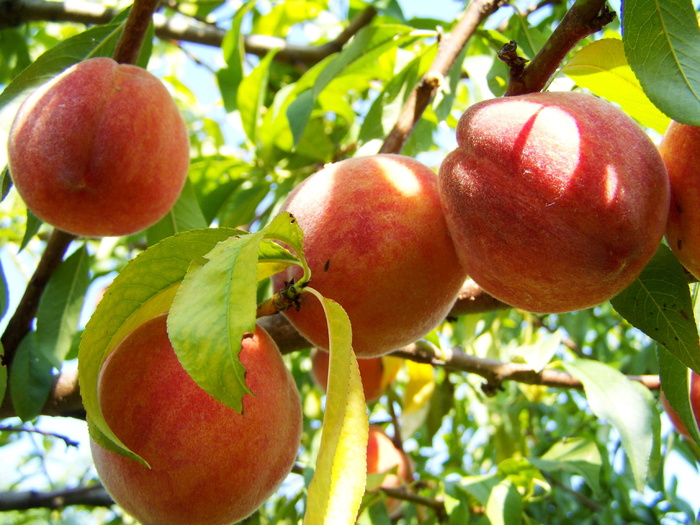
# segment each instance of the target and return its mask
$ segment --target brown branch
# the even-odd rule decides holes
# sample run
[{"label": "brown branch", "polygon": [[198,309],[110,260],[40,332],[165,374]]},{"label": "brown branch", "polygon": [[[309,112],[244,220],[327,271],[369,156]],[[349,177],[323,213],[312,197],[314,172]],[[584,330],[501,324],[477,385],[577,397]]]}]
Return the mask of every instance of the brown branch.
[{"label": "brown branch", "polygon": [[461,51],[480,24],[503,4],[505,0],[473,0],[462,17],[451,32],[441,39],[437,55],[433,63],[410,94],[402,109],[394,127],[386,138],[380,150],[381,153],[399,153],[425,110],[454,64]]},{"label": "brown branch", "polygon": [[69,245],[77,237],[58,229],[54,229],[50,237],[37,267],[29,282],[17,308],[9,322],[1,339],[4,350],[3,364],[9,367],[13,361],[18,345],[29,332],[38,307],[41,296],[52,274],[60,264]]},{"label": "brown branch", "polygon": [[542,90],[571,50],[584,38],[600,30],[615,18],[615,13],[608,10],[605,0],[577,0],[563,18],[547,41],[526,68],[511,70],[511,78],[505,95],[510,96],[538,92]]},{"label": "brown branch", "polygon": [[432,509],[435,512],[438,522],[445,522],[450,518],[445,507],[443,499],[437,498],[429,498],[413,493],[404,487],[395,488],[381,487],[381,491],[393,499],[405,501],[418,505]]},{"label": "brown branch", "polygon": [[[499,361],[470,355],[457,347],[448,349],[443,352],[437,350],[431,345],[415,343],[393,353],[392,355],[435,366],[441,366],[457,371],[478,374],[486,380],[486,384],[482,387],[486,395],[491,395],[502,388],[502,384],[506,381],[515,381],[526,384],[541,385],[550,387],[583,389],[582,383],[568,374],[559,370],[547,369],[536,371],[526,364]],[[660,385],[659,375],[644,375],[640,376],[628,376],[629,380],[637,381],[652,390],[658,390]]]},{"label": "brown branch", "polygon": [[154,12],[158,5],[159,0],[134,0],[124,28],[117,42],[113,56],[115,61],[122,64],[136,64],[149,26],[152,20]]},{"label": "brown branch", "polygon": [[[119,12],[115,9],[97,5],[69,0],[64,2],[54,2],[42,0],[11,0],[2,4],[0,11],[0,29],[19,25],[35,21],[72,22],[90,25],[109,23]],[[273,49],[279,49],[274,60],[290,63],[301,63],[310,66],[338,51],[363,27],[369,23],[376,14],[376,9],[368,7],[357,15],[341,33],[331,41],[319,46],[289,44],[284,39],[263,35],[248,35],[244,37],[244,45],[246,53],[260,56],[264,56]],[[206,24],[193,19],[169,18],[156,12],[153,18],[156,36],[161,39],[190,42],[220,48],[227,31],[211,24]]]},{"label": "brown branch", "polygon": [[81,505],[93,507],[109,507],[114,504],[113,500],[100,484],[78,487],[70,489],[64,489],[47,492],[28,491],[22,492],[8,492],[0,493],[0,511],[25,510],[36,508],[45,508],[55,510],[74,505]]}]

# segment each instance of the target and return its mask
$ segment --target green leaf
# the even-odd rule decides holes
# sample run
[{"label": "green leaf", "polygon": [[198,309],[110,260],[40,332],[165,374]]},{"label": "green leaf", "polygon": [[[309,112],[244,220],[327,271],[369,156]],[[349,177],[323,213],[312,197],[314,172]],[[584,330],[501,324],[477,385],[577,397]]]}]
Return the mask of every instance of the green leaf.
[{"label": "green leaf", "polygon": [[234,190],[222,204],[217,215],[221,226],[228,227],[236,227],[249,226],[254,219],[258,206],[268,194],[270,189],[270,185],[267,181],[253,182],[249,180],[244,182]]},{"label": "green leaf", "polygon": [[18,346],[14,359],[9,382],[13,405],[16,413],[24,422],[37,417],[48,398],[53,382],[53,368],[51,364],[44,356],[36,340],[36,332],[29,332]]},{"label": "green leaf", "polygon": [[101,432],[106,440],[115,443],[121,452],[129,455],[128,449],[123,445],[109,428],[102,416],[97,397],[97,381],[100,369],[104,360],[123,338],[144,322],[169,310],[174,296],[192,261],[200,258],[218,243],[240,232],[230,229],[218,228],[214,229],[192,230],[167,238],[138,255],[125,266],[106,291],[84,330],[79,350],[79,377],[83,403],[92,426]]},{"label": "green leaf", "polygon": [[[192,263],[173,300],[168,318],[168,332],[175,351],[183,367],[198,385],[216,399],[241,413],[243,395],[250,392],[245,383],[245,370],[239,360],[242,339],[255,330],[257,306],[257,284],[259,279],[268,277],[271,266],[283,268],[292,263],[290,254],[282,249],[274,250],[262,244],[265,238],[289,240],[300,247],[301,231],[287,212],[278,216],[265,228],[256,233],[235,235],[217,244],[207,253]],[[266,258],[261,271],[257,266],[261,251]]]},{"label": "green leaf", "polygon": [[367,410],[358,366],[351,344],[352,332],[349,318],[339,304],[322,296],[312,288],[305,288],[309,293],[313,293],[322,304],[327,318],[330,343],[330,357],[328,385],[321,440],[314,476],[309,486],[304,525],[330,525],[354,523],[364,494],[366,479],[366,455],[368,435],[368,423]]},{"label": "green leaf", "polygon": [[561,333],[556,332],[550,336],[529,345],[521,345],[513,351],[514,356],[518,356],[534,370],[538,372],[542,370],[549,363],[559,347],[562,340]]},{"label": "green leaf", "polygon": [[48,50],[40,56],[9,84],[0,95],[0,108],[2,108],[16,97],[44,83],[77,62],[96,56],[111,56],[118,37],[123,25],[120,21],[101,26],[97,26],[61,42]]},{"label": "green leaf", "polygon": [[624,111],[643,125],[653,129],[660,134],[664,133],[670,121],[669,117],[660,111],[647,97],[634,73],[630,67],[625,56],[622,41],[617,39],[605,38],[594,42],[579,50],[560,70],[580,86],[588,89],[598,96],[619,104]]},{"label": "green leaf", "polygon": [[43,356],[52,366],[59,368],[71,348],[78,331],[78,324],[86,292],[90,282],[89,271],[89,264],[90,258],[84,244],[62,263],[51,277],[41,298],[37,312],[37,321],[36,340],[39,350]]},{"label": "green leaf", "polygon": [[660,110],[673,119],[686,124],[700,126],[700,64],[697,51],[700,46],[700,31],[696,13],[691,0],[626,0],[623,5],[623,37],[624,49],[631,67],[649,98]]},{"label": "green leaf", "polygon": [[648,389],[628,379],[619,371],[602,363],[585,359],[579,359],[575,361],[562,363],[566,370],[583,383],[587,399],[592,410],[599,418],[607,420],[618,432],[630,463],[636,487],[641,492],[646,485],[647,478],[653,476],[660,453],[660,423],[655,401]]},{"label": "green leaf", "polygon": [[475,498],[480,504],[485,506],[489,499],[491,493],[495,486],[496,486],[506,478],[499,474],[486,474],[488,475],[471,476],[464,478],[459,486],[459,487],[467,492]]},{"label": "green leaf", "polygon": [[254,332],[256,319],[257,275],[257,254],[263,234],[259,232],[255,234],[235,236],[219,243],[204,256],[204,265],[195,261],[189,269],[173,301],[168,318],[168,334],[181,364],[198,385],[216,399],[240,413],[243,395],[250,392],[245,383],[245,370],[239,360],[239,355],[245,334]]},{"label": "green leaf", "polygon": [[375,99],[366,115],[360,130],[359,139],[363,143],[375,139],[385,137],[391,130],[395,124],[405,101],[417,83],[420,77],[421,55],[407,64],[400,72],[385,84],[381,92]]},{"label": "green leaf", "polygon": [[223,203],[248,177],[254,168],[248,163],[237,159],[213,157],[208,157],[191,161],[188,177],[194,189],[197,199],[205,218],[206,224],[211,224],[216,217]]},{"label": "green leaf", "polygon": [[612,305],[619,314],[634,326],[662,345],[673,355],[688,367],[696,371],[700,371],[700,355],[698,341],[698,331],[694,317],[691,296],[683,268],[671,251],[666,245],[661,245],[636,281],[611,300]]},{"label": "green leaf", "polygon": [[255,5],[255,0],[250,0],[239,7],[232,19],[230,28],[224,38],[221,46],[223,54],[227,67],[219,70],[216,75],[222,97],[226,111],[229,112],[236,110],[237,94],[240,84],[244,77],[243,63],[245,59],[244,44],[244,38],[241,29],[241,25],[244,17]]},{"label": "green leaf", "polygon": [[[0,365],[0,399],[4,399],[7,387],[7,367],[3,365]],[[4,359],[4,347],[0,341],[0,360]]]},{"label": "green leaf", "polygon": [[579,475],[586,481],[596,494],[601,494],[601,489],[599,481],[602,463],[600,452],[595,442],[581,438],[569,438],[564,441],[557,442],[544,454],[539,458],[528,458],[529,462],[540,470],[551,472],[564,471]]},{"label": "green leaf", "polygon": [[192,183],[188,178],[185,182],[183,189],[177,200],[169,212],[160,220],[155,224],[146,230],[147,241],[149,246],[153,245],[165,238],[188,230],[206,228],[208,224],[199,205]]},{"label": "green leaf", "polygon": [[659,345],[658,350],[659,369],[660,379],[664,395],[671,406],[677,414],[696,443],[700,443],[700,432],[698,429],[698,424],[695,420],[693,410],[690,399],[690,378],[689,369],[684,365],[669,352]]},{"label": "green leaf", "polygon": [[243,128],[248,138],[253,145],[257,145],[258,141],[258,135],[257,130],[262,117],[265,98],[267,90],[270,68],[270,66],[278,50],[272,50],[261,60],[258,66],[241,81],[237,93],[237,105],[242,123]]},{"label": "green leaf", "polygon": [[509,479],[504,479],[494,486],[490,493],[486,506],[486,515],[490,521],[491,525],[519,525],[522,521],[522,499],[515,486]]},{"label": "green leaf", "polygon": [[312,89],[300,94],[290,105],[287,109],[287,115],[294,139],[294,144],[298,143],[303,134],[315,104],[317,96],[325,87],[345,70],[376,60],[383,53],[400,46],[418,37],[418,33],[408,26],[398,25],[382,25],[380,26],[368,26],[359,31],[350,43],[331,61],[327,65],[319,75]]},{"label": "green leaf", "polygon": [[27,208],[26,213],[27,219],[24,236],[20,245],[19,250],[20,251],[24,250],[33,237],[38,233],[43,223],[43,221],[36,216],[32,211]]},{"label": "green leaf", "polygon": [[327,2],[320,2],[305,0],[285,0],[285,1],[273,7],[270,12],[258,18],[255,22],[252,30],[252,34],[261,35],[268,35],[284,37],[293,25],[315,18],[325,8],[327,8]]},{"label": "green leaf", "polygon": [[0,320],[4,317],[7,312],[9,303],[9,291],[7,282],[3,266],[0,261]]}]

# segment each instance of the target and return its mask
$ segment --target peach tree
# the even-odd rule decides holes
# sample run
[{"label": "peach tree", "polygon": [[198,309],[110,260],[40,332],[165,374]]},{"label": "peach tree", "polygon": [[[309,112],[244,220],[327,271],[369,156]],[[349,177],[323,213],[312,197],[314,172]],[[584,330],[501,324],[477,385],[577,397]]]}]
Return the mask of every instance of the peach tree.
[{"label": "peach tree", "polygon": [[[91,131],[63,133],[57,124],[31,125],[32,145],[23,137],[10,151],[0,148],[2,243],[0,247],[1,366],[0,371],[0,520],[4,523],[133,523],[102,485],[90,457],[90,439],[130,461],[148,464],[106,419],[98,393],[102,366],[131,332],[167,311],[167,336],[183,369],[215,402],[241,413],[251,393],[240,351],[259,325],[273,338],[299,392],[303,422],[294,465],[277,491],[242,523],[403,523],[685,523],[698,518],[697,473],[700,439],[691,392],[691,371],[700,372],[694,263],[695,227],[677,218],[696,214],[693,130],[700,125],[700,33],[697,10],[689,0],[608,4],[603,0],[441,2],[329,0],[86,3],[7,0],[0,5],[0,137],[6,145],[22,102],[70,67],[103,56],[147,70],[160,79],[184,119],[189,137],[189,169],[178,199],[158,221],[133,234],[104,237],[70,234],[39,218],[13,185],[13,171],[28,163],[52,168],[43,176],[62,175],[49,161],[52,152],[100,148]],[[634,213],[614,218],[636,232],[630,247],[645,243],[645,262],[610,299],[583,309],[534,312],[509,305],[465,263],[475,251],[450,259],[457,236],[441,227],[443,202],[428,183],[399,177],[397,167],[368,170],[364,159],[393,158],[428,181],[458,144],[460,116],[488,100],[542,92],[583,92],[606,106],[578,129],[590,165],[609,157],[637,167],[637,152],[608,111],[618,107],[651,146],[644,152],[654,159],[667,127],[689,129],[682,139],[667,138],[658,165],[664,184],[647,188],[659,224],[671,209],[674,236],[659,240],[663,224],[646,235]],[[542,279],[572,251],[550,240],[572,238],[587,248],[590,237],[557,236],[541,210],[511,213],[530,189],[509,171],[517,163],[537,172],[543,163],[509,153],[507,158],[478,157],[474,162],[498,161],[511,179],[484,188],[454,220],[470,234],[471,214],[487,201],[495,229],[541,247],[532,261],[506,249],[504,259],[477,260],[490,275],[524,283],[513,270]],[[135,125],[149,103],[134,97],[98,125],[121,123],[118,161],[149,153],[152,136],[169,131]],[[354,332],[364,354],[383,353],[382,396],[366,403],[353,343]],[[109,223],[111,204],[138,215],[161,195],[159,190],[99,195],[100,222]],[[325,166],[362,166],[302,200],[296,187],[334,169]],[[552,158],[572,157],[563,120],[546,122]],[[581,288],[560,280],[547,294],[600,296],[607,284],[591,279]],[[313,379],[311,354],[316,345],[330,350],[327,390]],[[217,486],[203,485],[183,498],[189,510],[216,499]],[[586,205],[587,183],[576,187],[580,200],[566,228],[598,208]],[[320,339],[299,325],[306,309],[324,329]],[[603,196],[617,191],[615,168],[608,169]],[[53,192],[64,213],[81,214],[80,200],[68,206]],[[392,445],[366,445],[380,431]],[[570,264],[578,264],[588,251],[577,246]],[[517,144],[527,143],[528,125],[519,129]],[[266,449],[250,437],[252,456]],[[597,149],[589,137],[610,137]],[[126,392],[138,402],[140,388]],[[393,203],[412,197],[405,209]]]}]

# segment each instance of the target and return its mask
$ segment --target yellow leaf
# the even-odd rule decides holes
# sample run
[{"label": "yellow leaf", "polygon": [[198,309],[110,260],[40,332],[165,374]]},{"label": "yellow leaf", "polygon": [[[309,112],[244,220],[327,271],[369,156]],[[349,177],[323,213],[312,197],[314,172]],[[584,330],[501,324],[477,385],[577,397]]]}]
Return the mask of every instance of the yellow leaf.
[{"label": "yellow leaf", "polygon": [[653,129],[662,135],[670,122],[669,117],[664,114],[648,99],[635,75],[629,65],[625,56],[622,41],[614,38],[605,38],[591,43],[579,51],[564,65],[561,71],[574,81],[580,86],[588,89],[596,95],[618,104],[624,111],[643,125]]},{"label": "yellow leaf", "polygon": [[382,376],[381,380],[380,387],[382,390],[392,383],[397,374],[404,362],[404,359],[391,356],[383,356],[381,357],[383,368]]},{"label": "yellow leaf", "polygon": [[417,412],[427,405],[435,389],[434,372],[432,365],[414,362],[407,360],[408,382],[404,393],[403,406],[403,413],[408,413]]},{"label": "yellow leaf", "polygon": [[365,489],[366,479],[366,455],[368,435],[368,416],[357,361],[351,346],[351,328],[349,318],[339,304],[320,295],[315,289],[308,288],[304,290],[314,294],[322,303],[327,319],[330,343],[330,359],[326,406],[323,422],[321,442],[314,475],[309,487],[303,525],[351,525],[355,523]]}]

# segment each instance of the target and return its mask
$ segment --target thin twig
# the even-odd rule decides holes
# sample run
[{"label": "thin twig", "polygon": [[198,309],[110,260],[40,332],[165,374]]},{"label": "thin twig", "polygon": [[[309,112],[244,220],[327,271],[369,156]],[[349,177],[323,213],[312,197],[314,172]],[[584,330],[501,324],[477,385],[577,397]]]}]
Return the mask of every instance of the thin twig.
[{"label": "thin twig", "polygon": [[59,434],[42,430],[38,428],[27,428],[23,426],[16,427],[14,426],[4,425],[0,427],[0,432],[17,433],[27,433],[38,434],[47,437],[51,437],[62,440],[67,446],[78,447],[80,443],[64,435]]},{"label": "thin twig", "polygon": [[453,66],[461,51],[480,24],[503,4],[505,0],[473,0],[462,17],[450,33],[442,37],[436,58],[431,66],[410,94],[403,107],[395,125],[380,148],[380,153],[399,153],[408,139],[420,118]]}]

